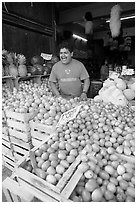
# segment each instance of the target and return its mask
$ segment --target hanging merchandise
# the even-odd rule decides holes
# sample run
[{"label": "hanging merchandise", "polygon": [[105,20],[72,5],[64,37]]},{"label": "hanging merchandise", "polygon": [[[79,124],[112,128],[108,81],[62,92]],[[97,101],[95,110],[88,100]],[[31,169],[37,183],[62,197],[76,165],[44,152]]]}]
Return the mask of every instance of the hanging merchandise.
[{"label": "hanging merchandise", "polygon": [[124,40],[124,46],[125,44],[124,50],[126,51],[130,51],[131,49],[131,43],[132,41],[130,36],[126,36]]},{"label": "hanging merchandise", "polygon": [[109,24],[111,32],[112,37],[114,38],[119,36],[120,32],[121,24],[120,17],[121,9],[120,5],[116,4],[116,5],[112,7],[111,12],[110,24]]}]

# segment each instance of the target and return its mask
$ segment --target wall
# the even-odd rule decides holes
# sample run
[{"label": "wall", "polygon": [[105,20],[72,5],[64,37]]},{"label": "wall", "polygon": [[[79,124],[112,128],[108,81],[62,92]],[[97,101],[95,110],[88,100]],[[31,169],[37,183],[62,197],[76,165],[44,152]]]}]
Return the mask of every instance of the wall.
[{"label": "wall", "polygon": [[55,49],[54,40],[54,34],[52,18],[54,10],[53,11],[52,4],[42,3],[34,2],[36,3],[15,2],[9,2],[11,3],[6,3],[6,8],[3,3],[2,20],[2,41],[3,43],[2,48],[11,51],[24,54],[28,59],[35,55],[39,55],[42,53],[40,52],[49,53],[54,53]]}]

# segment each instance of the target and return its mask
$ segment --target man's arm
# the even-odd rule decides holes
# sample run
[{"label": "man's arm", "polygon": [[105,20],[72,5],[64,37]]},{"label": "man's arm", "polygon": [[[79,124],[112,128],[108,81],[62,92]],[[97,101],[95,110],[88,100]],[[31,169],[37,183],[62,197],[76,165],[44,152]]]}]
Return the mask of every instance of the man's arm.
[{"label": "man's arm", "polygon": [[90,82],[89,78],[88,78],[84,80],[83,91],[83,93],[87,93],[87,92],[89,88]]},{"label": "man's arm", "polygon": [[90,82],[89,78],[88,78],[84,80],[83,90],[81,96],[82,99],[85,99],[87,96],[87,92],[89,88],[90,84]]},{"label": "man's arm", "polygon": [[59,95],[60,97],[60,94],[56,86],[56,83],[54,82],[50,82],[50,84],[53,94],[58,97]]}]

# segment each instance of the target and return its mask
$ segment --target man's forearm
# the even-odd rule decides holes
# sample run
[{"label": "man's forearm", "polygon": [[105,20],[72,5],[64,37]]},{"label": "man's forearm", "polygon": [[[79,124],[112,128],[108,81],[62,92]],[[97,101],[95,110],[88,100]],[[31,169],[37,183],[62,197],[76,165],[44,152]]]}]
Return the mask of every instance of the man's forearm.
[{"label": "man's forearm", "polygon": [[88,90],[90,85],[90,81],[88,77],[87,79],[84,80],[83,91],[83,92],[87,93]]},{"label": "man's forearm", "polygon": [[54,95],[59,96],[60,94],[57,88],[55,83],[54,82],[50,82],[50,84],[52,91]]}]

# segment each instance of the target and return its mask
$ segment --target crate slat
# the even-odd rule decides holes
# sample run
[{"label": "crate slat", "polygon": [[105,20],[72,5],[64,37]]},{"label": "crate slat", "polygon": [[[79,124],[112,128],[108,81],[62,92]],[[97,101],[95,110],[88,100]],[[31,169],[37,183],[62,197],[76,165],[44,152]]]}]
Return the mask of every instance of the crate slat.
[{"label": "crate slat", "polygon": [[8,141],[2,138],[2,144],[8,147],[8,148],[12,148],[11,145],[12,144]]},{"label": "crate slat", "polygon": [[77,166],[80,162],[81,160],[80,161],[80,156],[78,156],[75,161],[74,161],[63,175],[63,176],[59,181],[57,185],[57,187],[61,190],[62,190],[69,179],[72,175]]},{"label": "crate slat", "polygon": [[44,180],[37,176],[29,172],[22,168],[16,168],[16,172],[19,177],[23,180],[26,180],[24,181],[28,182],[39,189],[42,189],[45,193],[49,193],[48,192],[53,194],[53,195],[57,193],[59,194],[60,193],[60,189]]},{"label": "crate slat", "polygon": [[29,120],[33,119],[33,118],[37,113],[37,111],[32,113],[18,113],[8,110],[6,110],[5,113],[6,117],[9,118],[10,118],[24,122],[27,122],[27,124]]},{"label": "crate slat", "polygon": [[29,153],[29,150],[23,148],[16,145],[13,145],[13,148],[14,152],[18,152],[22,154],[23,155],[25,155]]},{"label": "crate slat", "polygon": [[20,130],[25,132],[29,132],[30,130],[29,124],[21,122],[15,121],[11,119],[7,119],[7,123],[8,127],[11,127],[17,130]]},{"label": "crate slat", "polygon": [[64,189],[62,190],[61,195],[67,199],[68,199],[76,186],[83,174],[83,173],[77,170],[73,175],[68,183]]},{"label": "crate slat", "polygon": [[2,126],[2,133],[6,135],[8,135],[8,127],[6,126]]},{"label": "crate slat", "polygon": [[36,195],[34,196],[44,202],[56,202],[58,201],[54,198],[45,193],[40,190],[39,190],[32,185],[29,184],[23,180],[19,178],[19,181],[20,185],[24,187],[28,192],[32,193],[32,195]]},{"label": "crate slat", "polygon": [[26,189],[19,185],[20,184],[12,179],[13,178],[8,177],[3,181],[2,185],[3,191],[6,197],[8,203],[9,202],[20,202],[23,198],[23,200],[29,202],[30,200],[31,202],[34,196],[30,194],[30,192],[26,190]]},{"label": "crate slat", "polygon": [[32,138],[35,138],[42,141],[43,140],[45,140],[47,136],[47,134],[38,132],[39,131],[31,130],[31,134]]},{"label": "crate slat", "polygon": [[6,156],[6,155],[9,156],[13,156],[13,150],[12,150],[9,148],[3,145],[2,146],[2,154]]},{"label": "crate slat", "polygon": [[25,142],[22,140],[14,137],[10,137],[11,143],[22,147],[27,149],[30,150],[30,144],[26,142]]},{"label": "crate slat", "polygon": [[32,145],[35,146],[39,145],[41,142],[42,141],[35,138],[32,138]]},{"label": "crate slat", "polygon": [[7,135],[3,133],[2,134],[2,139],[7,140],[5,141],[10,142],[10,137]]},{"label": "crate slat", "polygon": [[4,166],[5,166],[11,170],[13,171],[15,166],[15,162],[14,162],[13,158],[8,156],[8,157],[4,155],[2,155],[2,158],[4,162]]},{"label": "crate slat", "polygon": [[135,156],[128,156],[123,154],[115,153],[119,158],[130,163],[135,164]]},{"label": "crate slat", "polygon": [[28,132],[24,132],[18,131],[15,129],[13,129],[9,128],[9,135],[15,137],[19,138],[20,139],[21,139],[26,142],[30,141],[31,137],[30,133]]},{"label": "crate slat", "polygon": [[39,132],[43,132],[51,134],[55,132],[56,128],[55,126],[50,126],[38,123],[32,121],[28,122],[30,123],[30,126],[32,130],[37,130]]}]

